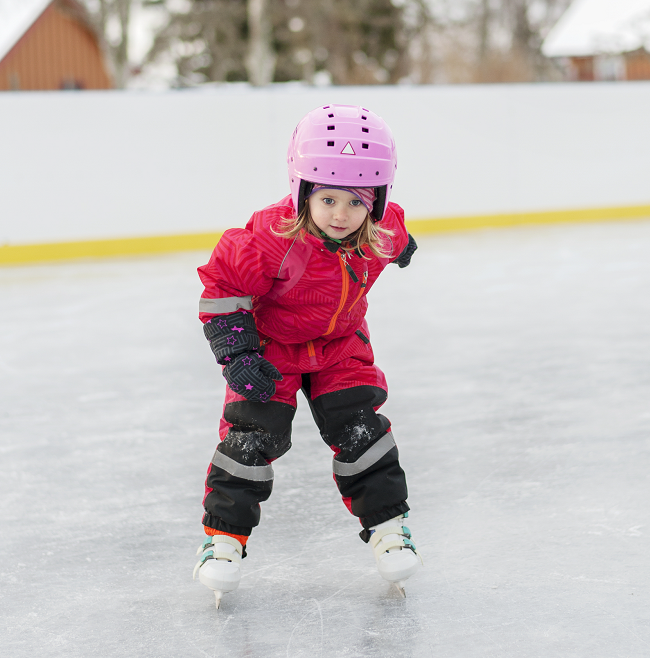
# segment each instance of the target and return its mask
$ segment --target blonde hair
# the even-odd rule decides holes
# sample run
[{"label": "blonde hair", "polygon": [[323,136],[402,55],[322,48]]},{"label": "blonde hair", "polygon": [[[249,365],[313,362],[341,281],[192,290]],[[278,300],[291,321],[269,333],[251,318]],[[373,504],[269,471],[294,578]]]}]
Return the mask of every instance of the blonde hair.
[{"label": "blonde hair", "polygon": [[[341,240],[341,248],[347,252],[356,252],[368,261],[369,257],[363,254],[363,247],[367,247],[374,255],[380,258],[387,258],[391,256],[392,249],[385,250],[385,237],[392,244],[390,237],[395,234],[392,230],[380,228],[367,213],[362,225],[354,232]],[[304,235],[310,234],[321,239],[324,235],[314,222],[309,209],[309,204],[305,201],[303,208],[297,216],[289,217],[283,217],[277,229],[272,229],[273,233],[281,237],[292,238],[300,234],[300,238],[304,241]]]}]

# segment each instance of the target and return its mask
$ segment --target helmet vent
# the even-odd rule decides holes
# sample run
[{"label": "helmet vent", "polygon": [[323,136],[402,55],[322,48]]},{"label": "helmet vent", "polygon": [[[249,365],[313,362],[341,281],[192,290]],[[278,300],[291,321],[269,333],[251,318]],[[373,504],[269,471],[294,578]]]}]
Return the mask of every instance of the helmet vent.
[{"label": "helmet vent", "polygon": [[379,175],[379,171],[376,171],[376,175]]},{"label": "helmet vent", "polygon": [[369,148],[369,144],[367,143],[362,143],[362,147],[363,149],[367,149]]},{"label": "helmet vent", "polygon": [[333,142],[335,141],[328,141],[326,146],[333,147],[335,143]]},{"label": "helmet vent", "polygon": [[330,118],[333,118],[334,116],[334,114],[328,114],[329,119]]},{"label": "helmet vent", "polygon": [[362,132],[367,133],[369,132],[369,129],[364,127],[362,127]]},{"label": "helmet vent", "polygon": [[329,106],[324,106],[323,109],[328,109],[331,107]]},{"label": "helmet vent", "polygon": [[367,117],[362,115],[361,118],[363,120],[367,120]]},{"label": "helmet vent", "polygon": [[315,167],[313,169],[314,171],[318,171],[316,170],[319,168]]},{"label": "helmet vent", "polygon": [[329,126],[327,126],[327,130],[335,130],[335,126],[333,125]]}]

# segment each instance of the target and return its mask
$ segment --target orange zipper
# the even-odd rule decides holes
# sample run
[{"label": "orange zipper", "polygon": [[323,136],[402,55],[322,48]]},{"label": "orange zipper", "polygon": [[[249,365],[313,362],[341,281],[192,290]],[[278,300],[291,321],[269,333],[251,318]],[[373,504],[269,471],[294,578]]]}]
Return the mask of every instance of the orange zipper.
[{"label": "orange zipper", "polygon": [[324,336],[328,335],[334,330],[337,319],[341,312],[347,300],[349,289],[348,275],[344,258],[338,252],[342,275],[342,286],[341,299],[338,308],[331,321],[327,331],[322,335]]},{"label": "orange zipper", "polygon": [[309,340],[311,341],[307,341],[307,348],[308,356],[311,358],[315,357],[315,349],[313,343],[313,341]]},{"label": "orange zipper", "polygon": [[367,284],[368,272],[364,271],[360,288],[359,293],[350,307],[347,313],[350,313],[352,309],[356,304],[362,296]]}]

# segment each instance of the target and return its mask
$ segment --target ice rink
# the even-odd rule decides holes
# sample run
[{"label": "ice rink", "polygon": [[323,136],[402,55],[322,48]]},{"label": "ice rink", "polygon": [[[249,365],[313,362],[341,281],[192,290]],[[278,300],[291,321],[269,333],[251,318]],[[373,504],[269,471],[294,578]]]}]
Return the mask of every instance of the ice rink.
[{"label": "ice rink", "polygon": [[215,447],[224,385],[196,317],[200,285],[195,269],[207,260],[207,252],[0,269],[0,652],[3,657],[245,658],[308,657],[428,658],[523,657],[641,658],[650,655],[650,221],[482,231],[422,238],[411,268],[390,266],[371,293],[369,318],[375,352],[392,388],[383,412],[391,419],[410,487],[411,528],[426,565],[408,584],[405,600],[377,575],[371,549],[357,538],[358,523],[346,512],[331,478],[331,451],[319,440],[304,401],[299,408],[291,451],[275,464],[275,489],[251,538],[241,586],[215,611],[212,592],[190,577],[203,536],[200,522],[204,475]]}]

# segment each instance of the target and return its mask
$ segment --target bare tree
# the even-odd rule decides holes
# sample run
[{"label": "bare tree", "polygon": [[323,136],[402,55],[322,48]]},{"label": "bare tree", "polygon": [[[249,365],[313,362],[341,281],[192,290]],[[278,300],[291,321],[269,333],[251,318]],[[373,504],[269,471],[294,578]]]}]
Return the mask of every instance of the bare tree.
[{"label": "bare tree", "polygon": [[552,76],[555,70],[554,64],[544,57],[541,52],[543,38],[569,4],[571,0],[502,0],[503,6],[504,22],[510,25],[511,41],[510,53],[512,57],[520,62],[522,71],[522,81],[539,81],[547,79]]},{"label": "bare tree", "polygon": [[155,37],[154,43],[147,59],[152,62],[161,57],[167,57],[174,61],[178,74],[175,84],[179,86],[188,86],[210,81],[241,81],[249,79],[245,63],[248,45],[247,0],[192,0],[185,11],[170,10],[168,21]]},{"label": "bare tree", "polygon": [[311,83],[319,73],[325,74],[336,84],[373,84],[394,83],[409,75],[412,55],[411,42],[425,30],[429,18],[428,7],[424,0],[359,0],[352,2],[345,0],[286,0],[282,13],[278,10],[275,16],[275,32],[278,55],[276,79],[301,79]]},{"label": "bare tree", "polygon": [[266,85],[273,81],[276,60],[276,56],[272,48],[272,23],[268,0],[247,0],[248,44],[248,51],[246,59],[246,65],[249,81],[256,86]]},{"label": "bare tree", "polygon": [[122,89],[126,84],[130,75],[129,56],[129,30],[131,15],[131,7],[137,0],[85,0],[85,4],[89,11],[103,40],[113,71],[115,86]]},{"label": "bare tree", "polygon": [[435,33],[433,49],[435,62],[433,78],[429,82],[519,82],[558,79],[559,72],[552,63],[541,54],[541,45],[545,35],[569,4],[570,0],[434,0]]},{"label": "bare tree", "polygon": [[84,0],[95,16],[99,29],[105,36],[118,88],[126,85],[131,74],[129,58],[129,28],[135,6],[157,5],[168,20],[159,30],[144,65],[162,62],[176,69],[175,87],[212,82],[248,81],[255,86],[298,79],[307,83],[360,84],[460,82],[506,82],[557,79],[561,76],[553,64],[540,54],[543,38],[571,0],[161,0]]},{"label": "bare tree", "polygon": [[226,81],[247,80],[256,86],[275,81],[301,80],[309,83],[328,80],[338,84],[378,84],[397,81],[409,75],[413,56],[411,43],[423,31],[429,17],[426,0],[260,0],[186,0],[187,7],[182,11],[172,11],[172,0],[164,0],[171,9],[168,23],[158,34],[149,58],[172,57],[178,69],[178,84],[195,84],[205,81]]}]

